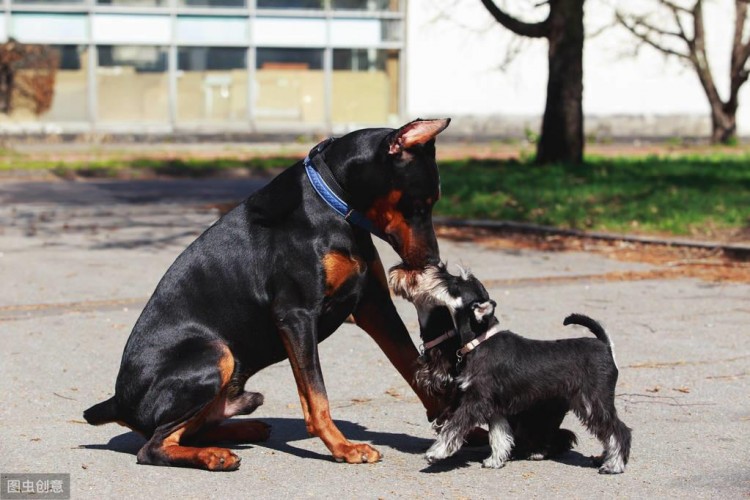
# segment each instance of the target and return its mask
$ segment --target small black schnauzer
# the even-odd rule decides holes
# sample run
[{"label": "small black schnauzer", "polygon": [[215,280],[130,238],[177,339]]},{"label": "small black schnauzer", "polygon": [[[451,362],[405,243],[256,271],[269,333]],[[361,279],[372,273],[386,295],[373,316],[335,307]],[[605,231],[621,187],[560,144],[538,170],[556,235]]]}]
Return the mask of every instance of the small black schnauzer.
[{"label": "small black schnauzer", "polygon": [[[423,272],[408,271],[398,267],[391,269],[390,280],[395,293],[413,302],[417,307],[425,348],[416,377],[419,383],[432,392],[446,396],[452,402],[438,419],[439,437],[425,455],[430,464],[450,456],[458,450],[468,432],[478,425],[488,424],[492,454],[483,463],[483,467],[500,468],[513,455],[539,459],[566,451],[575,443],[575,436],[569,431],[558,428],[568,410],[572,410],[605,447],[599,472],[609,474],[623,473],[628,460],[631,441],[631,430],[618,418],[614,400],[618,371],[609,337],[597,322],[585,315],[573,314],[565,318],[564,325],[577,324],[589,328],[598,339],[584,338],[548,341],[526,339],[508,331],[501,331],[494,313],[495,306],[480,281],[463,269],[459,276],[452,275],[442,266],[428,266]],[[460,350],[449,341],[452,337],[460,340]],[[457,334],[449,327],[455,325]],[[519,448],[521,435],[524,444]]]}]

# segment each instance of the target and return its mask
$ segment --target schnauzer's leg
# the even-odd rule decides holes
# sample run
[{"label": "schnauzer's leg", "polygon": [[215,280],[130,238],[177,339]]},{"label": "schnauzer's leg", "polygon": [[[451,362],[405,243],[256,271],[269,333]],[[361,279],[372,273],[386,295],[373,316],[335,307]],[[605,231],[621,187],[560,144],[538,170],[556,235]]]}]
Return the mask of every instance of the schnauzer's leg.
[{"label": "schnauzer's leg", "polygon": [[489,440],[492,451],[490,457],[484,460],[482,466],[486,468],[493,468],[495,469],[502,468],[509,457],[514,443],[511,426],[506,418],[501,415],[495,415],[490,422],[489,427]]},{"label": "schnauzer's leg", "polygon": [[578,407],[575,411],[582,419],[590,431],[602,442],[604,449],[598,473],[605,474],[616,474],[623,473],[628,462],[631,442],[631,430],[618,418],[614,402],[603,402],[597,401],[593,398],[588,399],[584,398],[584,408]]},{"label": "schnauzer's leg", "polygon": [[631,442],[631,430],[620,420],[615,415],[610,424],[610,429],[606,438],[604,436],[600,437],[604,445],[603,463],[599,469],[599,473],[604,474],[616,474],[623,473],[628,462]]},{"label": "schnauzer's leg", "polygon": [[458,408],[449,420],[445,422],[441,429],[437,439],[428,450],[425,455],[426,460],[431,464],[448,457],[457,452],[461,447],[466,436],[477,424],[476,418],[471,411],[471,405],[463,405]]}]

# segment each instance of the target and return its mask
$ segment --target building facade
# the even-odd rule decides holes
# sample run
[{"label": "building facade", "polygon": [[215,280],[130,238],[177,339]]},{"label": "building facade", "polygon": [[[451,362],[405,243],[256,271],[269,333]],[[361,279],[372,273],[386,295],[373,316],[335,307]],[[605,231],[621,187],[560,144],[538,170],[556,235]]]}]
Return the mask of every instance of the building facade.
[{"label": "building facade", "polygon": [[289,132],[342,131],[366,125],[398,125],[404,106],[404,36],[405,0],[4,0],[0,40],[51,46],[57,53],[58,69],[55,75],[53,100],[49,110],[39,115],[20,107],[0,116],[0,130],[7,132],[98,132],[129,133],[187,131]]}]

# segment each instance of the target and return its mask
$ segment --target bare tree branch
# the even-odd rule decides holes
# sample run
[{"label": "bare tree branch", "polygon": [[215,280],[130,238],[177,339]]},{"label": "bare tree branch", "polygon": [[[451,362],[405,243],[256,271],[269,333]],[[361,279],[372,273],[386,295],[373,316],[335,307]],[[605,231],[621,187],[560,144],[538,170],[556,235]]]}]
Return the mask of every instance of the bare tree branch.
[{"label": "bare tree branch", "polygon": [[685,14],[689,14],[692,12],[680,6],[676,5],[671,2],[667,0],[660,0],[660,2],[668,8],[672,13],[674,21],[678,28],[679,32],[681,38],[687,42],[688,42],[688,46],[692,46],[692,40],[687,35],[680,16],[681,13]]},{"label": "bare tree branch", "polygon": [[544,21],[536,23],[527,23],[519,20],[503,11],[495,4],[493,0],[480,0],[487,10],[495,19],[499,23],[507,29],[519,35],[534,38],[542,38],[547,37],[549,32],[548,19]]},{"label": "bare tree branch", "polygon": [[674,12],[679,12],[687,14],[692,14],[692,10],[679,5],[669,0],[659,0],[658,2],[667,7]]},{"label": "bare tree branch", "polygon": [[735,30],[733,40],[733,48],[731,56],[730,94],[724,108],[729,112],[736,111],[738,104],[738,96],[740,87],[748,80],[750,72],[746,66],[747,62],[750,57],[750,41],[744,44],[744,30],[748,14],[748,4],[747,0],[735,0]]},{"label": "bare tree branch", "polygon": [[[690,53],[683,53],[676,50],[665,45],[656,39],[660,35],[665,35],[664,30],[659,30],[650,25],[644,25],[639,19],[632,16],[628,16],[618,11],[615,15],[618,22],[630,32],[634,36],[644,43],[665,54],[674,56],[688,61],[692,60]],[[676,36],[682,40],[687,41],[680,36],[681,35],[669,32],[674,36]],[[646,31],[644,32],[639,31],[640,27]],[[654,38],[652,35],[658,35]]]},{"label": "bare tree branch", "polygon": [[[647,45],[665,54],[688,61],[696,73],[710,105],[712,128],[712,141],[728,143],[736,137],[736,112],[738,108],[738,96],[740,88],[750,77],[750,37],[746,37],[745,30],[750,12],[750,0],[734,0],[735,12],[733,40],[731,56],[729,93],[726,100],[722,100],[715,83],[707,54],[705,27],[703,13],[703,0],[693,0],[692,7],[684,7],[671,0],[653,0],[656,5],[671,12],[673,21],[677,28],[677,32],[653,25],[645,15],[641,17],[616,12],[616,20],[641,42],[636,47]],[[680,40],[686,45],[687,53],[667,45],[668,40]],[[692,22],[692,34],[688,34],[686,27],[688,17]]]}]

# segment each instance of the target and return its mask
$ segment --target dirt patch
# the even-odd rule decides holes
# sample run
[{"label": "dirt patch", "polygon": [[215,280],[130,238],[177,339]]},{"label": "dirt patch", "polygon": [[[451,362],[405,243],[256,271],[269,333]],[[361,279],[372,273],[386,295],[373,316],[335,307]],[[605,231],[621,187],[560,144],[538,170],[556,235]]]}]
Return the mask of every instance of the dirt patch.
[{"label": "dirt patch", "polygon": [[[552,252],[577,251],[593,253],[620,261],[648,263],[659,267],[645,271],[633,271],[617,272],[588,276],[580,276],[575,279],[626,281],[654,279],[663,279],[696,278],[712,282],[729,282],[750,283],[750,253],[736,253],[721,249],[697,248],[664,244],[644,243],[616,240],[604,240],[583,237],[515,232],[477,228],[464,228],[436,225],[436,233],[439,237],[456,241],[464,241],[483,245],[490,248],[513,249],[529,249]],[[216,209],[223,215],[236,206],[236,202],[208,204],[204,208]],[[571,280],[567,277],[560,278],[541,278],[545,280]]]},{"label": "dirt patch", "polygon": [[438,226],[435,230],[439,237],[459,241],[470,241],[490,248],[515,249],[529,249],[554,252],[571,251],[580,251],[598,254],[611,259],[630,262],[640,262],[655,265],[655,270],[616,272],[593,276],[588,278],[622,281],[623,280],[696,278],[713,282],[735,282],[750,283],[750,262],[747,255],[741,255],[721,249],[697,248],[622,241],[610,241],[568,236],[536,234],[508,233],[485,229]]}]

